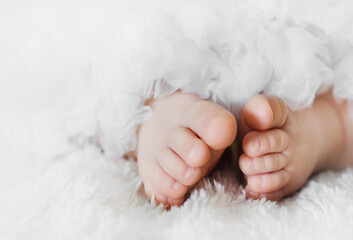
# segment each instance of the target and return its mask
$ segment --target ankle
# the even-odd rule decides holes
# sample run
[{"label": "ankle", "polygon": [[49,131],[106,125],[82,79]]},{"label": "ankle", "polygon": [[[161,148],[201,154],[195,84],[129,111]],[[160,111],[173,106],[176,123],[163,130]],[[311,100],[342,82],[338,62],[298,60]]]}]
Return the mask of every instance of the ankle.
[{"label": "ankle", "polygon": [[340,169],[343,167],[341,163],[343,159],[347,149],[347,141],[345,131],[345,126],[343,118],[338,105],[333,97],[331,93],[328,93],[318,99],[317,108],[317,115],[319,122],[320,135],[321,153],[320,160],[321,158],[323,163],[322,169]]}]

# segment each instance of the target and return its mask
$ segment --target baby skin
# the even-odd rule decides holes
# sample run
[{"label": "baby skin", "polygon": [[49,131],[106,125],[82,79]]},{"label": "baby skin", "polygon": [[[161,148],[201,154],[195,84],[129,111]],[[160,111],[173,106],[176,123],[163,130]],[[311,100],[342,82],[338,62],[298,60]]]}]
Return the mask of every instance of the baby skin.
[{"label": "baby skin", "polygon": [[232,144],[236,136],[237,130],[237,125],[234,117],[230,112],[218,105],[212,102],[202,100],[195,95],[181,92],[177,92],[169,96],[150,100],[146,103],[152,108],[152,114],[151,118],[139,127],[137,145],[135,152],[129,155],[137,159],[139,171],[144,184],[144,188],[146,193],[149,198],[153,197],[156,202],[166,205],[181,205],[184,201],[185,195],[189,189],[197,183],[201,178],[209,173],[217,163],[225,149]]},{"label": "baby skin", "polygon": [[303,186],[312,174],[327,169],[338,170],[352,164],[353,153],[349,146],[353,143],[352,138],[353,134],[350,120],[347,111],[345,103],[336,103],[330,92],[317,98],[311,108],[300,111],[293,112],[288,109],[284,102],[277,98],[261,95],[254,96],[244,107],[240,125],[243,137],[242,144],[244,153],[239,157],[239,166],[244,174],[245,182],[245,189],[248,197],[255,199],[265,198],[269,200],[278,200],[285,196],[292,194]]}]

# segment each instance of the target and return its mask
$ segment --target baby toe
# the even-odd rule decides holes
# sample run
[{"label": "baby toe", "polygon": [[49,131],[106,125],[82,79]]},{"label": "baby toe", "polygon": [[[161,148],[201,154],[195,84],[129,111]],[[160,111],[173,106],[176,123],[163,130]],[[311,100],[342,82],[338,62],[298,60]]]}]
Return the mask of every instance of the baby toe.
[{"label": "baby toe", "polygon": [[239,159],[239,166],[242,172],[247,175],[255,175],[260,174],[277,171],[280,170],[288,165],[288,160],[287,156],[281,153],[276,153],[272,154],[268,154],[260,157],[249,157],[245,154],[242,154]]},{"label": "baby toe", "polygon": [[247,176],[247,184],[252,191],[260,193],[268,193],[272,192],[277,191],[282,188],[289,182],[290,178],[290,176],[288,172],[284,170],[283,170],[275,172],[266,174]]},{"label": "baby toe", "polygon": [[289,138],[287,133],[280,129],[272,129],[274,130],[263,131],[265,132],[253,131],[245,135],[242,143],[244,152],[251,157],[256,157],[261,156],[265,154],[272,153],[276,153],[284,151],[287,149],[289,142]]},{"label": "baby toe", "polygon": [[195,168],[191,167],[187,164],[185,162],[183,159],[170,149],[165,149],[165,150],[161,152],[160,156],[158,157],[158,161],[160,166],[168,175],[176,180],[182,184],[186,186],[191,186],[198,182],[202,176],[202,172],[201,168]]},{"label": "baby toe", "polygon": [[185,199],[183,196],[182,198],[176,199],[168,198],[168,204],[170,204],[172,206],[181,206],[183,203]]},{"label": "baby toe", "polygon": [[147,196],[151,201],[156,201],[154,202],[165,204],[163,205],[168,205],[168,198],[164,195],[156,191],[150,183],[148,182],[149,183],[144,183],[144,189]]},{"label": "baby toe", "polygon": [[168,146],[184,160],[189,166],[194,167],[200,167],[206,165],[210,158],[210,150],[206,144],[200,139],[198,137],[195,133],[188,129],[183,127],[179,127],[170,131],[167,138]]},{"label": "baby toe", "polygon": [[208,146],[214,150],[220,150],[225,148],[232,144],[236,136],[237,128],[237,123],[234,116],[228,111],[222,107],[212,102],[206,101],[199,101],[192,107],[186,112],[182,120],[182,124],[187,128],[189,128],[199,136]]},{"label": "baby toe", "polygon": [[169,198],[173,198],[176,199],[180,198],[184,196],[188,189],[188,187],[180,183],[170,176],[161,168],[159,164],[156,164],[156,171],[152,174],[150,176],[150,180],[149,180],[152,186],[153,190]]},{"label": "baby toe", "polygon": [[255,130],[267,130],[273,128],[278,128],[282,127],[285,123],[287,119],[288,113],[288,108],[284,101],[276,97],[259,94],[254,96],[248,101],[244,107],[243,112],[243,118],[246,124],[251,128]]},{"label": "baby toe", "polygon": [[272,201],[277,201],[281,199],[284,195],[284,193],[283,189],[280,189],[280,190],[268,193],[260,193],[252,191],[250,188],[246,188],[246,193],[247,197],[257,200],[258,199],[264,199]]}]

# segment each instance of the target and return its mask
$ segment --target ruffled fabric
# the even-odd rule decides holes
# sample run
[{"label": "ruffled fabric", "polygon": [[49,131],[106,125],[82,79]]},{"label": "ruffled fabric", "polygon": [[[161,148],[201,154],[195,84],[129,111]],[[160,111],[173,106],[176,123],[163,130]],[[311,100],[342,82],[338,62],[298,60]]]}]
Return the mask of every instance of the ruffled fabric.
[{"label": "ruffled fabric", "polygon": [[353,29],[353,2],[349,0],[327,0],[323,1],[315,0],[304,1],[306,0],[295,1],[285,0],[281,5],[281,10],[278,12],[281,19],[292,21],[295,25],[308,30],[320,39],[325,39],[326,43],[326,51],[329,51],[331,58],[331,62],[330,66],[334,74],[333,91],[336,98],[341,99],[352,99],[353,87],[353,77],[350,65],[352,65]]},{"label": "ruffled fabric", "polygon": [[5,0],[0,3],[0,51],[1,81],[0,96],[8,109],[26,110],[31,114],[44,114],[48,120],[60,126],[57,132],[69,139],[91,139],[97,136],[106,154],[110,156],[120,156],[136,147],[136,131],[139,125],[147,120],[152,114],[151,109],[144,104],[146,100],[171,94],[178,89],[197,94],[202,98],[211,100],[225,107],[237,115],[246,101],[253,95],[261,92],[282,98],[294,111],[311,105],[316,95],[333,86],[336,97],[353,99],[353,72],[350,66],[353,61],[353,2],[349,0],[260,0],[148,0],[75,0],[65,1],[25,0]]}]

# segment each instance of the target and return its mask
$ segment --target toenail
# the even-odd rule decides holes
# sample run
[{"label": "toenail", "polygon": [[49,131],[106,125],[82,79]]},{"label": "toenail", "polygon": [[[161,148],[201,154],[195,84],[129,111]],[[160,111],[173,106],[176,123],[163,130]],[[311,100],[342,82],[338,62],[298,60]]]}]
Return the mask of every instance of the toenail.
[{"label": "toenail", "polygon": [[185,170],[184,178],[187,179],[192,175],[193,170],[194,169],[190,167],[188,168],[187,168],[186,172]]},{"label": "toenail", "polygon": [[254,148],[258,151],[260,151],[261,147],[261,139],[258,135],[256,138],[255,145],[255,147]]},{"label": "toenail", "polygon": [[264,184],[264,180],[262,176],[260,175],[255,176],[257,175],[254,176],[248,180],[250,185],[253,186],[258,186],[263,187]]},{"label": "toenail", "polygon": [[246,160],[250,163],[250,167],[254,169],[256,169],[255,166],[255,159],[248,156],[247,156]]},{"label": "toenail", "polygon": [[170,205],[176,205],[177,204],[178,205],[183,202],[184,198],[178,199],[167,198],[169,199],[167,200]]},{"label": "toenail", "polygon": [[151,196],[151,201],[162,202],[166,202],[167,200],[167,198],[165,196],[158,193],[153,193]]},{"label": "toenail", "polygon": [[246,193],[248,197],[252,198],[256,198],[255,199],[259,197],[259,193],[257,192],[252,191],[248,186],[246,189]]},{"label": "toenail", "polygon": [[175,199],[169,198],[168,197],[167,202],[172,205],[173,204],[173,200]]},{"label": "toenail", "polygon": [[181,188],[183,186],[177,181],[173,184],[172,188],[173,186],[173,189],[177,190]]},{"label": "toenail", "polygon": [[191,149],[189,153],[189,158],[190,160],[194,160],[195,158],[196,156],[197,158],[197,151],[198,151],[196,146],[195,148],[195,144],[194,144]]}]

